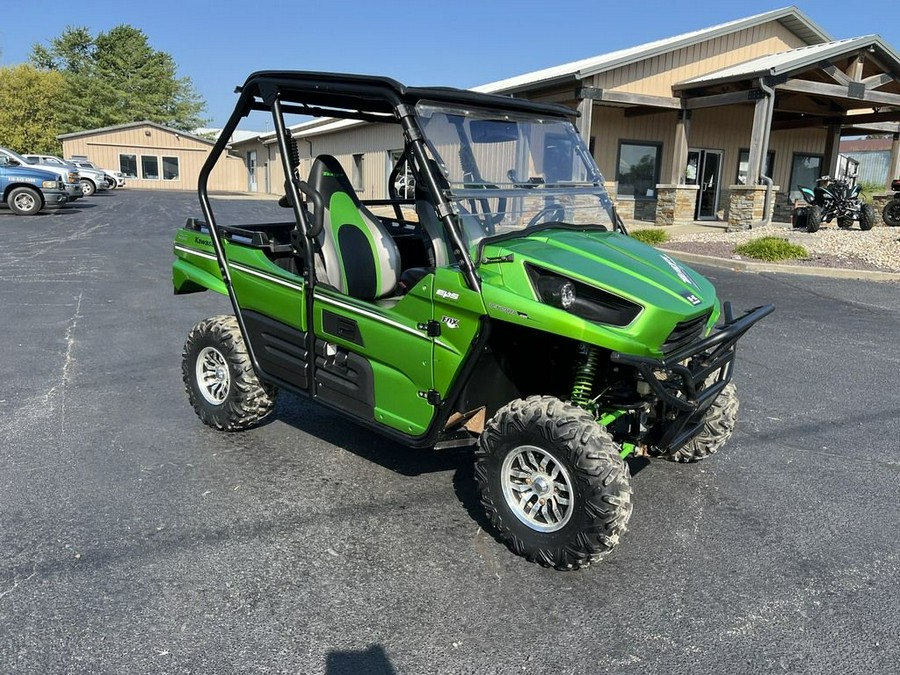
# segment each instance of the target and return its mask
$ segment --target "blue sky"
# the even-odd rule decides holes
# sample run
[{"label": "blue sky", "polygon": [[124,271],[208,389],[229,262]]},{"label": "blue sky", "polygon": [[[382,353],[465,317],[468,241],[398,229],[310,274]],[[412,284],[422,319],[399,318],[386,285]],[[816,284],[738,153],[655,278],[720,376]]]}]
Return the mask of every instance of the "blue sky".
[{"label": "blue sky", "polygon": [[[212,2],[157,0],[150,2],[55,4],[33,0],[29,2],[3,2],[0,29],[0,66],[26,62],[32,44],[46,42],[70,25],[86,25],[95,33],[125,22],[145,31],[153,47],[171,53],[179,66],[179,75],[191,77],[206,102],[213,127],[224,124],[236,99],[233,90],[251,71],[264,69],[321,70],[389,75],[407,84],[468,87],[658,39],[786,6],[789,2],[739,2],[732,0],[638,0],[612,3],[595,0],[480,0],[453,0],[442,2],[392,2],[322,1]],[[856,4],[817,1],[797,4],[800,9],[836,39],[879,33],[896,49],[900,51],[900,24],[887,8],[877,13],[872,3]]]}]

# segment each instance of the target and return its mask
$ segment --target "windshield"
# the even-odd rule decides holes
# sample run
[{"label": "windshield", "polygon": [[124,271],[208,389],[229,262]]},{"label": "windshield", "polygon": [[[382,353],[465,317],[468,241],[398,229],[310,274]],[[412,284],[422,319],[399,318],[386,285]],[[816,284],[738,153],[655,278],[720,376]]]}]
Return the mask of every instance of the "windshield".
[{"label": "windshield", "polygon": [[603,178],[578,133],[570,122],[557,118],[543,118],[482,109],[457,109],[435,104],[421,103],[417,106],[418,117],[432,155],[447,183],[448,195],[463,225],[463,235],[470,247],[485,237],[512,233],[549,222],[613,228],[612,204],[603,186]]}]

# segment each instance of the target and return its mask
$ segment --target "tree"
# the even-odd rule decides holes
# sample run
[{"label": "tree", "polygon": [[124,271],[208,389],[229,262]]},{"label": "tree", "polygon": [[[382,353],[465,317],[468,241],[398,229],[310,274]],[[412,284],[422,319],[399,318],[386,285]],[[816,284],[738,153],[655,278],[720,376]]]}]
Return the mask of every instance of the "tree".
[{"label": "tree", "polygon": [[186,131],[202,126],[206,121],[201,115],[206,106],[189,77],[178,78],[175,61],[169,53],[152,49],[146,35],[138,29],[124,23],[94,37],[87,28],[68,26],[60,37],[52,39],[48,45],[35,44],[29,57],[36,67],[63,73],[67,86],[61,108],[64,112],[61,132],[67,132],[148,120]]},{"label": "tree", "polygon": [[65,77],[57,72],[40,70],[25,64],[19,66],[0,68],[0,143],[16,151],[55,154],[60,151],[60,144],[56,137],[60,128],[61,109],[58,104],[66,89]]}]

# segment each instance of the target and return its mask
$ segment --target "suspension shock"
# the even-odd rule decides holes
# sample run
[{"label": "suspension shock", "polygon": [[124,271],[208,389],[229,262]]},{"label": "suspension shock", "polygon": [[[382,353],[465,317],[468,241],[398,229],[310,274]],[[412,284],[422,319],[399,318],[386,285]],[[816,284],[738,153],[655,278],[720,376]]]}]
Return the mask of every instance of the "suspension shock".
[{"label": "suspension shock", "polygon": [[599,360],[599,348],[593,345],[582,344],[579,350],[581,359],[576,369],[571,395],[571,400],[575,405],[590,410],[593,406],[593,400],[592,396],[594,380]]}]

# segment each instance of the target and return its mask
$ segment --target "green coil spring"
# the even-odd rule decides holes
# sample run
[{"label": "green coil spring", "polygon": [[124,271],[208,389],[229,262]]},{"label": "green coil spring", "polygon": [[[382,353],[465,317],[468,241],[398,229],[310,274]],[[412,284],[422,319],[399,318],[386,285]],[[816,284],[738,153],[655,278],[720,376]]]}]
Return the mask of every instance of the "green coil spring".
[{"label": "green coil spring", "polygon": [[576,371],[571,396],[571,401],[576,405],[587,409],[591,409],[593,405],[592,393],[593,391],[593,384],[599,360],[599,349],[595,346],[591,345],[587,345],[581,361]]}]

